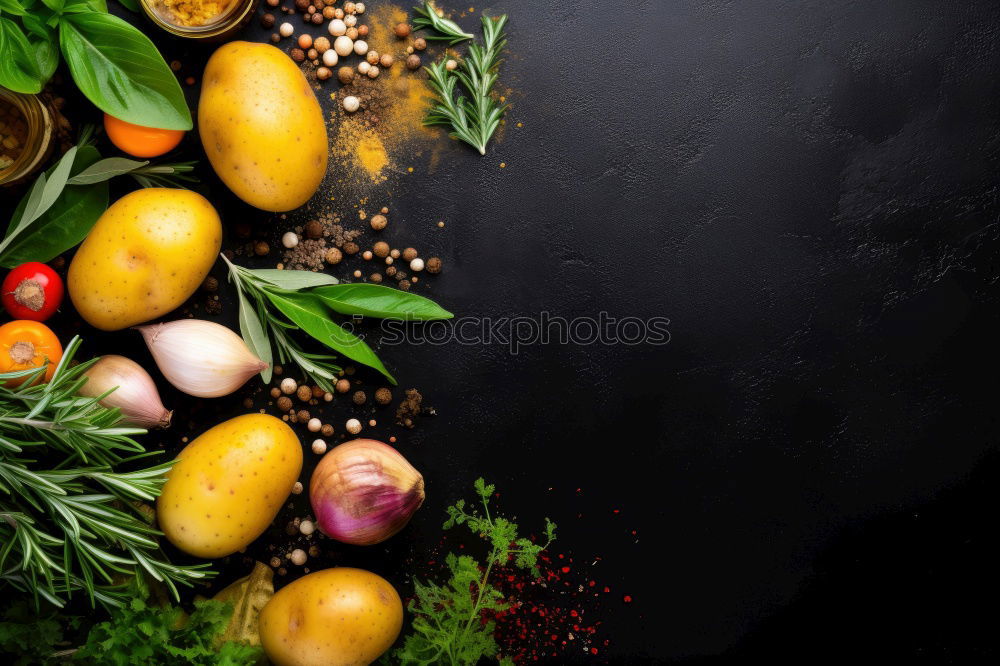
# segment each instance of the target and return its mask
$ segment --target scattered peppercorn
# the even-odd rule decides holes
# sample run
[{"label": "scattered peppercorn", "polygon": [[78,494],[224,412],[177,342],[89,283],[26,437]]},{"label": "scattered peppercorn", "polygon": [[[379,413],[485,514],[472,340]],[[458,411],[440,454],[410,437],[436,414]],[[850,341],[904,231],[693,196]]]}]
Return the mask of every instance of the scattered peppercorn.
[{"label": "scattered peppercorn", "polygon": [[386,405],[390,403],[392,399],[392,394],[390,389],[386,387],[382,387],[377,390],[375,394],[375,399],[378,404],[382,405]]},{"label": "scattered peppercorn", "polygon": [[358,390],[353,394],[352,398],[353,402],[357,405],[362,405],[367,401],[367,397],[364,391]]},{"label": "scattered peppercorn", "polygon": [[317,12],[311,15],[310,19],[311,23],[315,25],[319,25],[323,22],[324,18],[322,14]]},{"label": "scattered peppercorn", "polygon": [[349,255],[353,255],[357,253],[360,249],[359,245],[353,241],[349,241],[343,245],[343,251]]},{"label": "scattered peppercorn", "polygon": [[302,12],[306,11],[310,4],[309,0],[295,0],[294,4],[296,9]]},{"label": "scattered peppercorn", "polygon": [[375,243],[373,247],[373,251],[375,255],[381,258],[388,256],[390,249],[389,244],[383,241],[380,241]]},{"label": "scattered peppercorn", "polygon": [[325,259],[326,263],[334,265],[340,263],[343,257],[341,250],[337,248],[330,248],[325,255]]},{"label": "scattered peppercorn", "polygon": [[406,66],[409,70],[414,71],[420,68],[421,64],[421,60],[419,56],[415,54],[412,54],[407,57],[406,62]]},{"label": "scattered peppercorn", "polygon": [[334,429],[332,425],[328,424],[324,424],[321,429],[321,434],[328,437],[334,434]]},{"label": "scattered peppercorn", "polygon": [[411,247],[407,247],[402,252],[402,258],[407,261],[411,261],[416,258],[418,254],[417,250]]},{"label": "scattered peppercorn", "polygon": [[296,394],[298,398],[302,401],[309,401],[312,397],[312,393],[311,388],[305,385],[302,385],[298,387]]},{"label": "scattered peppercorn", "polygon": [[310,220],[305,226],[305,231],[307,236],[312,239],[316,239],[321,237],[323,233],[323,225],[317,220]]},{"label": "scattered peppercorn", "polygon": [[260,22],[262,27],[266,29],[272,28],[275,22],[275,18],[273,14],[269,13],[266,13],[262,15]]},{"label": "scattered peppercorn", "polygon": [[291,399],[286,396],[281,396],[277,401],[277,406],[280,412],[287,412],[292,409],[292,403]]},{"label": "scattered peppercorn", "polygon": [[370,225],[373,230],[380,230],[384,229],[387,225],[387,219],[385,215],[381,214],[377,214],[372,217],[370,221]]},{"label": "scattered peppercorn", "polygon": [[210,292],[214,292],[218,290],[219,284],[218,280],[215,277],[209,276],[203,281],[202,287],[205,291]]},{"label": "scattered peppercorn", "polygon": [[296,62],[301,62],[305,60],[305,55],[304,51],[300,48],[293,48],[290,52],[290,57]]},{"label": "scattered peppercorn", "polygon": [[267,242],[263,241],[257,241],[254,245],[254,253],[258,256],[265,256],[270,253],[270,248]]},{"label": "scattered peppercorn", "polygon": [[369,36],[369,26],[365,25],[361,25],[357,27],[358,35],[363,38]]},{"label": "scattered peppercorn", "polygon": [[440,273],[442,266],[442,262],[440,258],[436,257],[430,257],[426,262],[425,270],[429,273],[434,274]]},{"label": "scattered peppercorn", "polygon": [[349,66],[343,66],[338,69],[337,75],[340,82],[345,85],[349,84],[353,81],[355,74],[354,69]]},{"label": "scattered peppercorn", "polygon": [[398,23],[394,28],[394,33],[397,38],[401,39],[405,38],[410,35],[411,29],[410,25],[403,23]]},{"label": "scattered peppercorn", "polygon": [[343,379],[338,380],[335,386],[335,390],[339,393],[345,393],[350,390],[350,384],[349,380],[341,378]]},{"label": "scattered peppercorn", "polygon": [[277,387],[273,387],[270,391],[270,393],[271,397],[276,399],[281,397],[281,392],[279,388]]},{"label": "scattered peppercorn", "polygon": [[417,37],[414,41],[413,45],[416,50],[425,50],[427,46],[427,43],[425,39],[421,37]]},{"label": "scattered peppercorn", "polygon": [[300,410],[295,414],[299,422],[307,422],[310,418],[310,411],[302,409],[304,410]]},{"label": "scattered peppercorn", "polygon": [[382,275],[378,272],[374,273],[369,276],[369,280],[374,283],[381,283],[383,279]]}]

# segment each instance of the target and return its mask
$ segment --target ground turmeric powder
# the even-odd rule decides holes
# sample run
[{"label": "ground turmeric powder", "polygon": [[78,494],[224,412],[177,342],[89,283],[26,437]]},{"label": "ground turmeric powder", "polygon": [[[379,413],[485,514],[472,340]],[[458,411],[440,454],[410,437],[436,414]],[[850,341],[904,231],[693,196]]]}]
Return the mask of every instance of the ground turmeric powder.
[{"label": "ground turmeric powder", "polygon": [[157,0],[157,5],[161,10],[161,14],[170,22],[178,26],[191,27],[201,26],[211,22],[222,16],[229,8],[233,0]]}]

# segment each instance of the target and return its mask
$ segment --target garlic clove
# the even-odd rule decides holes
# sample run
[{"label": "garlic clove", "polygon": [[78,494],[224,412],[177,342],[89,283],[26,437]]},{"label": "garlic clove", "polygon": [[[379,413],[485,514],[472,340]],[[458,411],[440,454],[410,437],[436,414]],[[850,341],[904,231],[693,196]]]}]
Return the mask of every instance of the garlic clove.
[{"label": "garlic clove", "polygon": [[160,370],[166,379],[179,390],[193,396],[207,398],[229,395],[241,387],[249,379],[268,366],[251,352],[241,337],[225,326],[212,322],[194,319],[183,319],[170,322],[138,327]]},{"label": "garlic clove", "polygon": [[80,395],[88,397],[98,397],[112,391],[98,402],[105,407],[120,409],[124,423],[147,428],[158,427],[165,428],[169,427],[173,412],[164,407],[152,377],[136,362],[120,355],[104,355],[82,375],[88,379],[79,391]]}]

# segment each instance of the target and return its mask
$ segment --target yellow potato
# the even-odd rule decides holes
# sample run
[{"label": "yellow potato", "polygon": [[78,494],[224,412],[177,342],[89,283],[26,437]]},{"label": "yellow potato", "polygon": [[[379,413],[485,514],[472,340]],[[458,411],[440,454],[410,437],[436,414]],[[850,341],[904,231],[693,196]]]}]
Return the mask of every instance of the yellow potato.
[{"label": "yellow potato", "polygon": [[337,567],[308,574],[279,590],[261,611],[259,627],[261,641],[268,658],[277,666],[334,666],[372,663],[394,643],[401,629],[403,617],[402,602],[397,592],[388,581],[370,571],[346,567]]},{"label": "yellow potato", "polygon": [[96,328],[109,331],[117,330],[148,321],[177,308],[192,295],[208,274],[219,253],[222,235],[221,221],[214,207],[202,195],[186,190],[167,188],[144,188],[126,195],[109,207],[96,223],[74,256],[68,274],[67,285],[72,302],[81,316]]},{"label": "yellow potato", "polygon": [[218,48],[206,64],[198,112],[199,131],[205,152],[219,177],[239,197],[251,205],[269,211],[288,211],[303,205],[316,191],[326,172],[328,147],[326,128],[321,108],[311,88],[297,65],[279,49],[267,44],[233,41]]},{"label": "yellow potato", "polygon": [[274,519],[298,478],[302,464],[302,452],[298,438],[286,423],[270,415],[248,414],[225,421],[202,434],[180,452],[157,501],[158,525],[172,544],[189,554],[206,558],[217,558],[231,554],[245,547],[262,534]]}]

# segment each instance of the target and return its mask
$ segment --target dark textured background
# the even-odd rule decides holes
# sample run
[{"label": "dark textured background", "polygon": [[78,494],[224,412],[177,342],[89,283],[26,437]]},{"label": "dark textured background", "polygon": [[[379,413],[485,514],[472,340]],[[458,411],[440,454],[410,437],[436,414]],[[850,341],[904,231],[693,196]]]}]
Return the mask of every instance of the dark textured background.
[{"label": "dark textured background", "polygon": [[[601,621],[596,658],[573,650],[558,660],[679,661],[715,656],[825,662],[866,654],[893,660],[964,663],[996,656],[998,428],[996,423],[998,180],[1000,173],[1000,5],[983,1],[591,2],[505,2],[481,10],[510,13],[510,53],[501,77],[515,101],[503,139],[485,158],[452,144],[436,169],[393,176],[391,239],[443,257],[447,271],[420,290],[462,315],[668,316],[671,341],[667,346],[537,345],[512,355],[503,345],[384,347],[381,353],[404,386],[418,386],[440,414],[409,433],[392,428],[383,412],[377,435],[399,434],[400,447],[427,478],[429,500],[408,529],[383,547],[332,552],[323,563],[356,563],[383,572],[404,589],[438,539],[441,511],[482,473],[500,485],[503,505],[530,527],[549,514],[563,530],[556,547],[613,590],[587,606],[587,622]],[[168,446],[234,412],[245,393],[199,407],[166,390],[165,401],[189,413],[193,426],[165,436]],[[208,184],[226,222],[249,221],[275,235],[286,227]],[[159,38],[166,55],[197,67],[210,50]],[[91,350],[118,348],[129,333],[91,341]],[[226,576],[244,571],[243,560],[230,562]],[[255,25],[246,37],[267,38]]]}]

